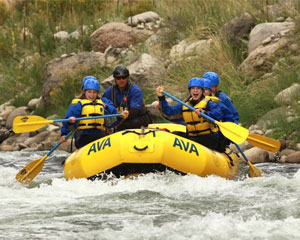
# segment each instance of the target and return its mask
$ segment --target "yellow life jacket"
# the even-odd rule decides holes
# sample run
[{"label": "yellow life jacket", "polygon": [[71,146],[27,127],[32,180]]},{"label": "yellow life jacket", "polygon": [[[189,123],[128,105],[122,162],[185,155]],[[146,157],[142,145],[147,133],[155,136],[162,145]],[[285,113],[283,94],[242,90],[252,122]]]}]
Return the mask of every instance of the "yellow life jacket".
[{"label": "yellow life jacket", "polygon": [[219,103],[219,98],[214,96],[207,96],[204,98],[206,98],[212,101],[217,104]]},{"label": "yellow life jacket", "polygon": [[72,101],[72,105],[74,105],[78,103],[81,99],[73,99]]},{"label": "yellow life jacket", "polygon": [[[212,124],[206,119],[201,116],[198,116],[196,113],[185,106],[182,106],[182,113],[184,120],[186,123],[187,131],[189,136],[206,135],[210,133],[211,133],[211,128],[213,124]],[[201,107],[204,111],[206,108],[207,104],[210,99],[206,98],[202,100],[193,107],[196,109]],[[191,105],[189,101],[185,103],[191,106]]]},{"label": "yellow life jacket", "polygon": [[[82,105],[82,109],[81,116],[79,117],[84,117],[99,116],[104,115],[104,108],[103,103],[101,99],[97,99],[93,102],[89,100],[85,99],[79,99]],[[105,130],[104,123],[104,118],[100,118],[98,119],[82,120],[78,122],[78,129],[89,129],[96,128],[101,130]]]}]

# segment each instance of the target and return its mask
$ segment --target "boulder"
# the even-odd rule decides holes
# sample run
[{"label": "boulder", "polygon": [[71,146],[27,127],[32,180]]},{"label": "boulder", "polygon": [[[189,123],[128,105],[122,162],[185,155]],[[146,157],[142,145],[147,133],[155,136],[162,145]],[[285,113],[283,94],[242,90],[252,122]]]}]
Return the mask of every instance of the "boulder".
[{"label": "boulder", "polygon": [[9,114],[7,119],[6,122],[6,127],[7,129],[11,129],[13,124],[13,121],[16,116],[29,115],[30,113],[29,109],[27,107],[23,106],[24,107],[19,107],[14,110]]},{"label": "boulder", "polygon": [[283,90],[276,95],[274,99],[277,104],[280,105],[284,105],[282,104],[288,105],[292,104],[292,103],[295,99],[299,99],[300,95],[300,84],[296,83],[290,87]]},{"label": "boulder", "polygon": [[0,146],[0,151],[17,151],[20,149],[18,147],[11,145],[7,145],[5,144]]},{"label": "boulder", "polygon": [[30,111],[31,109],[31,111],[39,108],[41,104],[42,98],[42,97],[38,98],[32,99],[28,102],[27,106]]},{"label": "boulder", "polygon": [[232,20],[224,25],[221,30],[225,37],[228,41],[234,44],[239,44],[243,43],[241,41],[242,39],[247,40],[250,32],[251,30],[255,25],[255,20],[249,13],[245,13],[238,17],[237,17]]},{"label": "boulder", "polygon": [[285,160],[286,163],[300,163],[300,151],[296,151],[298,152],[295,152],[291,154],[289,154]]},{"label": "boulder", "polygon": [[112,22],[107,24],[106,24],[101,27],[91,34],[90,41],[92,48],[94,52],[104,52],[107,47],[111,46],[119,48],[125,48],[135,44],[146,39],[154,33],[148,30],[143,29],[139,30],[140,29],[133,28],[124,23],[120,22]]},{"label": "boulder", "polygon": [[43,132],[42,132],[31,138],[29,138],[23,143],[26,145],[30,147],[34,144],[38,143],[36,144],[38,144],[42,142],[49,136],[49,132],[45,131]]},{"label": "boulder", "polygon": [[141,23],[154,22],[158,20],[160,20],[160,16],[156,13],[152,11],[146,11],[148,12],[141,13],[134,16],[128,18],[127,23],[130,26],[136,26]]},{"label": "boulder", "polygon": [[246,76],[253,79],[261,76],[267,72],[267,71],[271,71],[273,66],[272,62],[274,58],[274,56],[277,56],[283,49],[287,49],[292,42],[292,38],[286,37],[281,37],[283,38],[278,38],[270,43],[264,46],[262,45],[257,46],[255,49],[250,52],[248,56],[242,63],[239,68]]},{"label": "boulder", "polygon": [[[130,65],[128,67],[130,74],[130,81],[134,82],[135,83],[142,89],[145,85],[150,86],[158,84],[162,78],[165,72],[165,68],[163,67],[163,63],[158,59],[148,54],[145,53],[141,55],[137,61]],[[104,88],[108,88],[110,86],[114,83],[114,79],[112,75],[110,77],[101,82],[101,84]]]},{"label": "boulder", "polygon": [[0,129],[0,144],[6,139],[9,137],[10,133],[7,129]]},{"label": "boulder", "polygon": [[98,53],[92,52],[82,52],[78,54],[72,54],[65,56],[67,57],[56,58],[52,60],[46,64],[46,68],[43,87],[42,92],[42,98],[45,105],[51,104],[51,96],[55,94],[58,89],[63,85],[65,77],[69,76],[75,79],[80,82],[78,85],[81,85],[82,78],[78,78],[78,75],[82,72],[86,72],[95,67],[99,68],[105,66],[105,59],[104,54],[97,52]]},{"label": "boulder", "polygon": [[190,56],[203,56],[207,55],[210,51],[212,42],[212,39],[204,40],[200,40],[196,41],[190,40],[184,39],[186,40],[182,40],[179,44],[175,45],[171,48],[170,55],[170,60],[173,62],[180,60],[185,57]]},{"label": "boulder", "polygon": [[286,148],[287,149],[282,150],[280,154],[282,156],[288,156],[296,152],[295,150]]},{"label": "boulder", "polygon": [[262,44],[265,39],[270,38],[275,35],[280,33],[280,32],[293,29],[296,25],[292,22],[284,22],[280,23],[276,22],[272,22],[270,23],[262,23],[255,26],[250,33],[249,37],[248,50],[248,54],[255,50],[258,46]]},{"label": "boulder", "polygon": [[286,115],[287,111],[286,107],[281,107],[273,109],[265,114],[257,121],[256,125],[260,128],[266,128],[268,125],[269,124],[276,119],[276,116],[281,115]]},{"label": "boulder", "polygon": [[269,156],[268,152],[259,148],[255,147],[254,147],[250,149],[245,151],[244,153],[248,159],[251,163],[259,163],[268,162],[269,160]]}]

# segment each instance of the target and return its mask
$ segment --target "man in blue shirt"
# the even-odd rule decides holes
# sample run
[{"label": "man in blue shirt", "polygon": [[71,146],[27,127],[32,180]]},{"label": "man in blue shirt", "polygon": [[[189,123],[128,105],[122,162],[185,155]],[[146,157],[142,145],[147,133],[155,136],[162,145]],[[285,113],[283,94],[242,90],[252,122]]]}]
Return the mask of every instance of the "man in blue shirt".
[{"label": "man in blue shirt", "polygon": [[127,67],[123,65],[119,65],[115,67],[113,72],[113,76],[115,80],[115,84],[107,89],[102,96],[112,101],[114,105],[117,109],[119,113],[124,110],[128,110],[129,112],[128,118],[124,119],[118,119],[116,126],[113,126],[115,131],[120,131],[126,129],[135,128],[139,128],[143,126],[147,127],[149,123],[152,123],[150,116],[145,107],[143,98],[143,94],[140,88],[134,83],[130,83],[129,78],[130,75]]}]

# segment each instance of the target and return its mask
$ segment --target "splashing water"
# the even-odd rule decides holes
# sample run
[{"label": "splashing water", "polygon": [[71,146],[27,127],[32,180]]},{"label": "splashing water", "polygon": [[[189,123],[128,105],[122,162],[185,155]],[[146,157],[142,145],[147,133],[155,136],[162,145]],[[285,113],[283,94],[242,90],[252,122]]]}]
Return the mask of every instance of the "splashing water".
[{"label": "splashing water", "polygon": [[64,180],[62,161],[67,157],[66,153],[57,151],[55,156],[47,158],[45,165],[41,173],[27,186],[21,184],[15,180],[15,175],[28,163],[43,156],[44,152],[32,153],[20,152],[0,153],[0,208],[2,209],[0,217],[0,239],[130,239],[262,239],[300,239],[300,233],[300,175],[299,164],[285,164],[267,163],[255,165],[265,173],[263,178],[250,178],[246,176],[248,170],[247,166],[242,166],[241,175],[237,180],[233,181],[214,176],[203,178],[193,175],[180,176],[170,172],[166,174],[149,174],[133,178],[111,179],[107,181],[91,181],[84,179],[68,181]]}]

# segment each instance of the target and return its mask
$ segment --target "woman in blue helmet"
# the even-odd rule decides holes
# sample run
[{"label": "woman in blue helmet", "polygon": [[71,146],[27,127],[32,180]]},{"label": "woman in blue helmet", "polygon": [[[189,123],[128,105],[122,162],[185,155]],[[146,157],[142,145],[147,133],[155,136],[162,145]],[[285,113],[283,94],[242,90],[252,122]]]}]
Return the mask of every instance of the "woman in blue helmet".
[{"label": "woman in blue helmet", "polygon": [[188,138],[201,144],[211,149],[219,151],[218,146],[219,146],[218,139],[214,132],[212,130],[213,124],[206,119],[201,116],[200,112],[204,113],[215,120],[219,120],[223,117],[222,112],[220,108],[217,104],[206,98],[203,94],[203,80],[199,78],[191,78],[188,85],[189,93],[190,95],[186,101],[186,103],[197,110],[193,111],[188,108],[180,103],[174,106],[170,106],[166,100],[164,95],[161,91],[162,87],[159,86],[156,90],[160,103],[161,109],[164,114],[168,116],[177,116],[178,120],[182,119],[186,123],[187,131],[183,136]]},{"label": "woman in blue helmet", "polygon": [[[70,131],[69,127],[73,126],[76,130],[75,137],[75,147],[80,148],[87,144],[91,142],[107,135],[106,128],[104,124],[104,118],[85,120],[76,122],[76,118],[83,117],[112,114],[118,113],[116,109],[109,100],[107,103],[105,99],[100,99],[98,95],[100,91],[100,86],[98,81],[90,78],[84,81],[83,92],[79,97],[77,102],[69,108],[64,118],[71,120],[68,122],[64,122],[61,131],[61,142],[66,142],[65,135]],[[125,116],[127,115],[125,112]]]},{"label": "woman in blue helmet", "polygon": [[213,72],[206,72],[205,74],[204,72],[203,78],[205,78],[211,80],[212,87],[211,91],[212,96],[218,97],[231,112],[233,116],[233,121],[234,123],[238,124],[239,116],[238,112],[237,111],[229,97],[223,92],[222,91],[218,91],[219,79],[219,77],[217,73]]}]

